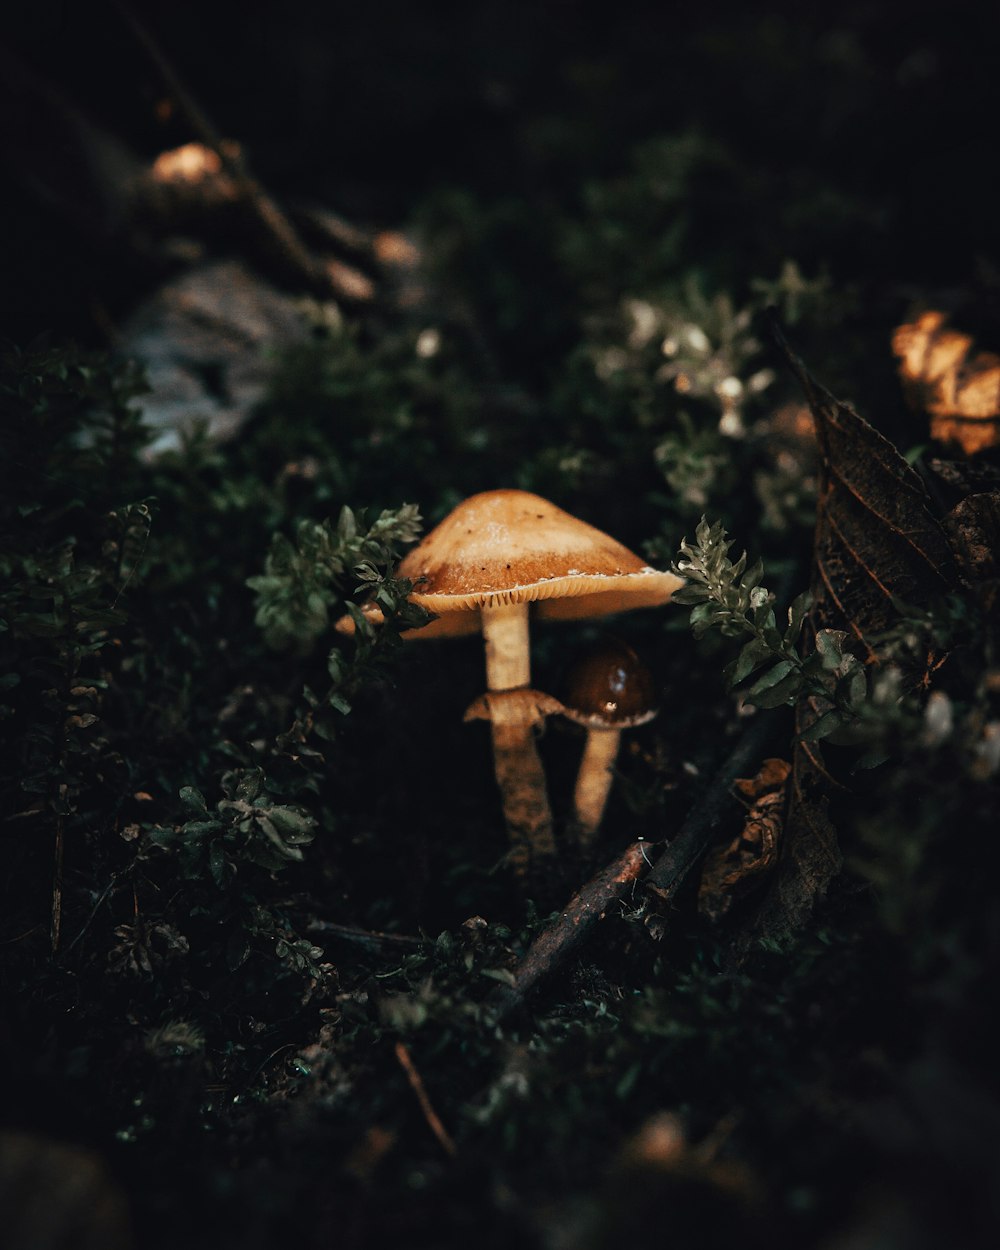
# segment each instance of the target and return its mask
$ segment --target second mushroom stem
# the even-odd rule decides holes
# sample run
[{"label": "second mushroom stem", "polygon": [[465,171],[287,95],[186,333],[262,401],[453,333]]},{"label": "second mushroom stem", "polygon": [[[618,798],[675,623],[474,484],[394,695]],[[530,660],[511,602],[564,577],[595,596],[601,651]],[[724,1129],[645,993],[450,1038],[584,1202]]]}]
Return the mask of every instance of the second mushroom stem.
[{"label": "second mushroom stem", "polygon": [[593,841],[601,823],[614,776],[614,767],[620,745],[621,731],[616,729],[589,729],[587,735],[584,750],[578,773],[574,796],[574,807],[580,842],[583,846],[589,846]]},{"label": "second mushroom stem", "polygon": [[[554,855],[556,848],[543,768],[535,743],[534,729],[530,719],[516,712],[517,704],[511,702],[508,714],[494,717],[491,726],[496,778],[501,792],[505,819],[512,843],[510,857],[513,870],[520,876],[526,876],[533,861]],[[482,608],[482,628],[485,644],[487,689],[493,692],[527,688],[530,684],[530,651],[527,603]]]}]

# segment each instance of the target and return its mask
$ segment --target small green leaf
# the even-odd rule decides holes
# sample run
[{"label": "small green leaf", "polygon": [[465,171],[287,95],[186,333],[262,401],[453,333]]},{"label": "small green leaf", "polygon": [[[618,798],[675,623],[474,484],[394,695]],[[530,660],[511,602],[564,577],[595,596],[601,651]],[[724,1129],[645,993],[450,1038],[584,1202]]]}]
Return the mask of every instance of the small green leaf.
[{"label": "small green leaf", "polygon": [[725,674],[731,687],[735,686],[744,680],[763,663],[774,655],[773,651],[764,639],[754,638],[743,647],[736,661],[728,666]]},{"label": "small green leaf", "polygon": [[[671,601],[684,606],[697,604],[708,598],[709,593],[705,585],[690,582],[686,585],[672,593]],[[679,576],[683,576],[682,572],[678,574]],[[675,565],[675,569],[679,567]]]},{"label": "small green leaf", "polygon": [[262,790],[264,778],[263,771],[259,768],[245,770],[238,774],[235,793],[235,798],[244,802],[251,803],[258,797]]},{"label": "small green leaf", "polygon": [[514,975],[509,969],[495,968],[483,969],[481,973],[482,976],[499,982],[510,987],[516,986],[516,980]]},{"label": "small green leaf", "polygon": [[779,706],[798,693],[801,686],[801,675],[795,664],[789,660],[783,660],[776,663],[755,682],[745,693],[745,697],[755,705],[766,708]]},{"label": "small green leaf", "polygon": [[832,709],[821,716],[799,735],[799,740],[803,742],[820,740],[827,737],[841,727],[843,720],[842,714],[836,709]]},{"label": "small green leaf", "polygon": [[190,786],[185,786],[179,792],[179,796],[183,804],[190,809],[198,813],[207,815],[208,811],[206,801],[201,792],[194,787]]},{"label": "small green leaf", "polygon": [[237,930],[230,935],[226,945],[226,966],[231,971],[235,971],[241,967],[249,957],[251,949],[251,943],[245,931]]},{"label": "small green leaf", "polygon": [[222,824],[217,820],[209,819],[202,821],[189,821],[182,825],[179,831],[186,842],[196,843],[211,835],[221,832],[223,828]]},{"label": "small green leaf", "polygon": [[746,589],[751,590],[759,586],[764,574],[764,567],[762,559],[758,559],[747,571],[742,578],[742,584]]},{"label": "small green leaf", "polygon": [[312,840],[317,821],[311,816],[301,813],[290,807],[272,807],[269,814],[271,821],[284,838],[292,844],[308,843]]},{"label": "small green leaf", "polygon": [[801,632],[802,626],[812,604],[812,594],[808,590],[803,592],[794,599],[788,610],[788,628],[784,636],[785,644],[794,645],[797,641]]},{"label": "small green leaf", "polygon": [[353,510],[346,505],[342,507],[339,517],[337,526],[338,536],[345,541],[350,541],[356,537],[358,530],[357,522]]},{"label": "small green leaf", "polygon": [[816,635],[816,652],[820,657],[823,669],[832,672],[838,668],[843,658],[843,644],[847,636],[846,632],[832,629],[820,629]]},{"label": "small green leaf", "polygon": [[223,844],[221,840],[214,840],[209,849],[209,869],[212,879],[217,887],[221,889],[225,883],[226,871],[226,862]]},{"label": "small green leaf", "polygon": [[301,861],[304,853],[296,847],[289,845],[283,838],[269,817],[260,814],[257,819],[257,825],[268,841],[272,845],[279,856],[290,861]]}]

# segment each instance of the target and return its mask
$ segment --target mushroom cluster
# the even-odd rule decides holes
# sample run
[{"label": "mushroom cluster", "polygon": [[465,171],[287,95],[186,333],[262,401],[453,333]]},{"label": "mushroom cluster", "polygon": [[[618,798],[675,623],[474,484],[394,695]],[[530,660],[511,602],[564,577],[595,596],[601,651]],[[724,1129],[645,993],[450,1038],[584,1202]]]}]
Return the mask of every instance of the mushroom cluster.
[{"label": "mushroom cluster", "polygon": [[547,715],[564,710],[557,700],[531,688],[529,612],[540,621],[596,618],[636,608],[663,605],[683,583],[675,575],[654,569],[614,539],[531,492],[509,489],[478,493],[457,506],[399,565],[398,575],[415,583],[409,599],[435,615],[428,625],[403,635],[411,639],[431,639],[483,633],[487,691],[468,708],[466,719],[486,719],[490,722],[496,774],[511,842],[510,860],[515,872],[524,876],[534,863],[555,853],[553,826],[541,762],[535,744],[536,729]]}]

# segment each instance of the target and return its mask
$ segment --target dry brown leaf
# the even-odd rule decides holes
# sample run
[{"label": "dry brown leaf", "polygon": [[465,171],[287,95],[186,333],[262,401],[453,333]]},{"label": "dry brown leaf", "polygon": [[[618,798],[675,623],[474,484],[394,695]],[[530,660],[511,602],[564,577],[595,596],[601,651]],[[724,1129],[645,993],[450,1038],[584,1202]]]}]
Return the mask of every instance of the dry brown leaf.
[{"label": "dry brown leaf", "polygon": [[698,900],[699,910],[715,922],[727,913],[736,899],[757,888],[776,865],[786,797],[786,784],[792,767],[785,759],[766,759],[756,777],[735,780],[734,788],[749,806],[742,831],[728,845],[716,847],[707,857],[703,868]]},{"label": "dry brown leaf", "polygon": [[958,503],[945,518],[943,523],[956,553],[956,558],[964,581],[976,591],[988,619],[995,619],[1000,607],[1000,490],[988,493],[972,494]]},{"label": "dry brown leaf", "polygon": [[1000,357],[991,352],[973,352],[974,341],[970,336],[948,327],[946,315],[936,309],[922,312],[913,322],[898,327],[893,333],[892,348],[899,361],[899,373],[906,393],[912,405],[930,416],[930,433],[935,440],[956,444],[969,456],[1000,444]]},{"label": "dry brown leaf", "polygon": [[[843,630],[855,639],[855,651],[868,663],[878,663],[874,638],[898,618],[894,600],[923,605],[949,591],[957,576],[949,544],[933,512],[923,483],[893,445],[848,405],[837,400],[814,380],[799,359],[783,344],[790,363],[802,385],[814,417],[822,459],[812,582],[813,603],[803,637],[808,648],[821,629]],[[813,700],[801,699],[796,709],[796,733],[785,830],[773,883],[756,916],[754,936],[782,939],[799,929],[843,862],[835,829],[827,811],[830,792],[837,787],[826,766],[819,744],[799,739],[819,715]]]},{"label": "dry brown leaf", "polygon": [[757,774],[752,778],[740,778],[735,780],[733,784],[735,790],[748,802],[752,809],[758,801],[783,788],[790,770],[789,762],[779,758],[768,758],[763,763]]},{"label": "dry brown leaf", "polygon": [[937,486],[943,508],[952,505],[945,513],[942,524],[954,553],[961,580],[979,599],[987,620],[996,620],[1000,611],[1000,467],[986,459],[954,461],[931,459],[927,464]]},{"label": "dry brown leaf", "polygon": [[815,417],[822,457],[820,494],[818,499],[813,586],[814,605],[809,617],[813,631],[823,628],[843,629],[856,638],[862,656],[871,663],[877,659],[871,637],[892,624],[897,614],[893,600],[922,604],[947,591],[954,582],[953,559],[945,536],[934,514],[924,483],[893,445],[850,406],[835,399],[802,369],[800,375]]}]

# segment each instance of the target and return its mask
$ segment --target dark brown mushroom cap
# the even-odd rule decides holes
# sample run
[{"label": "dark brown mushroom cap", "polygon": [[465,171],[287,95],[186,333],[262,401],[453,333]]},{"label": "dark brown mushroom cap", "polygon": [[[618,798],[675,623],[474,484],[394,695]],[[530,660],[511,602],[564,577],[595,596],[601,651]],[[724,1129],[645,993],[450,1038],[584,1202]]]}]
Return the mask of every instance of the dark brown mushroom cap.
[{"label": "dark brown mushroom cap", "polygon": [[658,711],[652,677],[648,669],[630,646],[617,640],[611,640],[584,656],[570,673],[564,698],[564,716],[587,728],[602,729],[622,729],[637,726],[654,718]]}]

